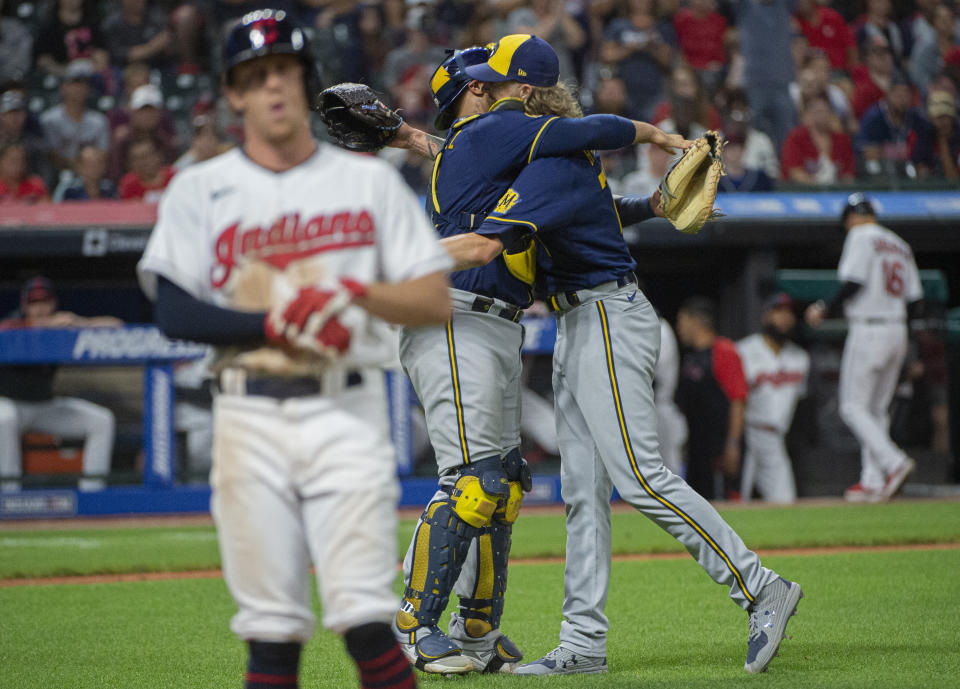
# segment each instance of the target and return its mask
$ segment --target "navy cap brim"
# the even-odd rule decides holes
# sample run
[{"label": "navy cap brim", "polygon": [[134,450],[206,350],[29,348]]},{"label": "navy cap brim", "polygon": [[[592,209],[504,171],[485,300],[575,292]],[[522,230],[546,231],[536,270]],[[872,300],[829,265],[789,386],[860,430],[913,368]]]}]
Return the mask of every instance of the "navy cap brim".
[{"label": "navy cap brim", "polygon": [[490,67],[487,63],[470,66],[464,70],[467,75],[473,79],[484,82],[501,82],[514,80],[509,76],[501,74]]}]

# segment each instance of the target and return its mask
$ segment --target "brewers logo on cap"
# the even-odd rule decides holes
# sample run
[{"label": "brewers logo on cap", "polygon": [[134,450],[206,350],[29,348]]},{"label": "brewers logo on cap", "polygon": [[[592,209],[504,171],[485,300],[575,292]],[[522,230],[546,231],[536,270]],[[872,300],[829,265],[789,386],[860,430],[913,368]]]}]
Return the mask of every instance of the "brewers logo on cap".
[{"label": "brewers logo on cap", "polygon": [[506,35],[493,45],[489,59],[483,64],[467,67],[466,72],[471,78],[486,82],[515,81],[541,87],[548,87],[556,84],[559,77],[559,60],[557,54],[547,42],[534,35],[526,34]]}]

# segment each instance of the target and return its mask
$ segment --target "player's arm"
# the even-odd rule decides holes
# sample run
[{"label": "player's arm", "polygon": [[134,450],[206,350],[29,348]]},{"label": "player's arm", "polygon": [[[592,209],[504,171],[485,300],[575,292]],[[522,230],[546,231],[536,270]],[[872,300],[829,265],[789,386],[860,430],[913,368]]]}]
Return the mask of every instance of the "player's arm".
[{"label": "player's arm", "polygon": [[818,327],[826,317],[840,317],[844,303],[854,296],[863,288],[863,284],[853,281],[845,281],[830,301],[819,300],[811,304],[804,313],[805,320],[811,327]]},{"label": "player's arm", "polygon": [[155,310],[155,321],[166,337],[216,345],[257,345],[266,341],[265,324],[266,312],[248,312],[224,308],[201,301],[178,285],[162,276],[158,276]]},{"label": "player's arm", "polygon": [[723,454],[723,468],[725,474],[733,474],[738,470],[740,461],[740,449],[743,436],[746,399],[748,395],[748,388],[742,362],[734,344],[724,340],[718,340],[714,346],[712,358],[713,371],[719,385],[729,402],[729,414],[725,448]]},{"label": "player's arm", "polygon": [[531,146],[528,158],[566,155],[584,150],[612,150],[639,143],[651,143],[672,154],[677,149],[686,150],[694,144],[678,134],[669,134],[651,124],[608,114],[598,114],[579,118],[553,118],[546,122]]},{"label": "player's arm", "polygon": [[392,323],[408,326],[421,326],[441,324],[449,320],[452,308],[448,291],[449,283],[445,271],[437,271],[414,279],[393,283],[373,283],[365,286],[364,293],[356,297],[353,302],[370,313]]},{"label": "player's arm", "polygon": [[444,139],[415,128],[404,121],[393,140],[387,146],[414,151],[429,159],[434,159],[443,147]]},{"label": "player's arm", "polygon": [[614,200],[622,225],[627,226],[645,221],[657,217],[664,217],[662,208],[660,190],[656,189],[651,197],[645,197],[637,195],[621,196],[614,195]]},{"label": "player's arm", "polygon": [[727,439],[723,456],[723,468],[725,474],[735,474],[739,468],[740,458],[740,449],[744,431],[745,419],[745,408],[746,404],[744,399],[730,400]]},{"label": "player's arm", "polygon": [[501,254],[504,249],[503,243],[499,237],[482,235],[472,232],[452,236],[442,239],[441,243],[454,261],[453,271],[458,271],[485,265]]}]

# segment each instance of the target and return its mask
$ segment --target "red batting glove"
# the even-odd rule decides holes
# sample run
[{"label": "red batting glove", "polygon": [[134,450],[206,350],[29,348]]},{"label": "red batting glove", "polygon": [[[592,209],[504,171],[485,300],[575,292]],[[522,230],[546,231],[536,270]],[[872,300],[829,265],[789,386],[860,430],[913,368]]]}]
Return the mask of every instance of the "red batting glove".
[{"label": "red batting glove", "polygon": [[367,286],[349,277],[344,277],[339,280],[340,284],[348,291],[349,291],[353,300],[367,297],[368,291]]}]

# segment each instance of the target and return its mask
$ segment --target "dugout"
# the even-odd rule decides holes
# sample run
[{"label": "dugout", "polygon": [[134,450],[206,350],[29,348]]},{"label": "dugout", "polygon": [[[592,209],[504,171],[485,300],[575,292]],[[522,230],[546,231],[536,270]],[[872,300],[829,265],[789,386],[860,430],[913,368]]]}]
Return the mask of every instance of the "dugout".
[{"label": "dugout", "polygon": [[[844,236],[838,219],[846,192],[721,195],[718,204],[725,216],[709,224],[696,236],[682,235],[660,219],[623,230],[638,263],[638,274],[651,301],[672,322],[681,301],[694,294],[707,294],[718,301],[720,333],[736,339],[758,328],[762,299],[775,288],[797,288],[795,270],[831,271],[818,278],[825,293],[837,264]],[[137,288],[133,270],[146,244],[156,211],[153,207],[127,201],[35,206],[6,205],[0,208],[0,316],[16,308],[20,283],[30,275],[45,274],[56,282],[62,307],[84,315],[113,314],[132,324],[152,321],[151,306]],[[938,272],[935,302],[941,306],[942,334],[946,349],[952,448],[960,444],[960,391],[957,379],[960,368],[960,191],[880,192],[872,196],[880,209],[881,221],[910,242],[922,270]],[[57,391],[83,396],[84,392],[117,412],[118,434],[113,466],[116,482],[137,487],[142,481],[138,461],[142,439],[136,379],[120,371],[94,373],[63,368]],[[818,445],[823,438],[843,437],[845,430],[805,429],[790,435],[803,441],[796,453],[801,494],[836,494],[850,482],[843,466],[857,467],[851,446]],[[960,480],[960,471],[952,454],[921,457],[918,478],[933,487]],[[825,340],[807,343],[824,347],[825,356],[838,357],[841,333],[824,333]],[[117,504],[136,512],[138,501],[129,495]],[[558,499],[557,491],[544,490],[543,499]],[[176,500],[159,502],[167,509],[178,509]],[[799,301],[821,294],[795,293]],[[201,495],[183,504],[203,504]],[[85,513],[84,498],[73,506]]]}]

